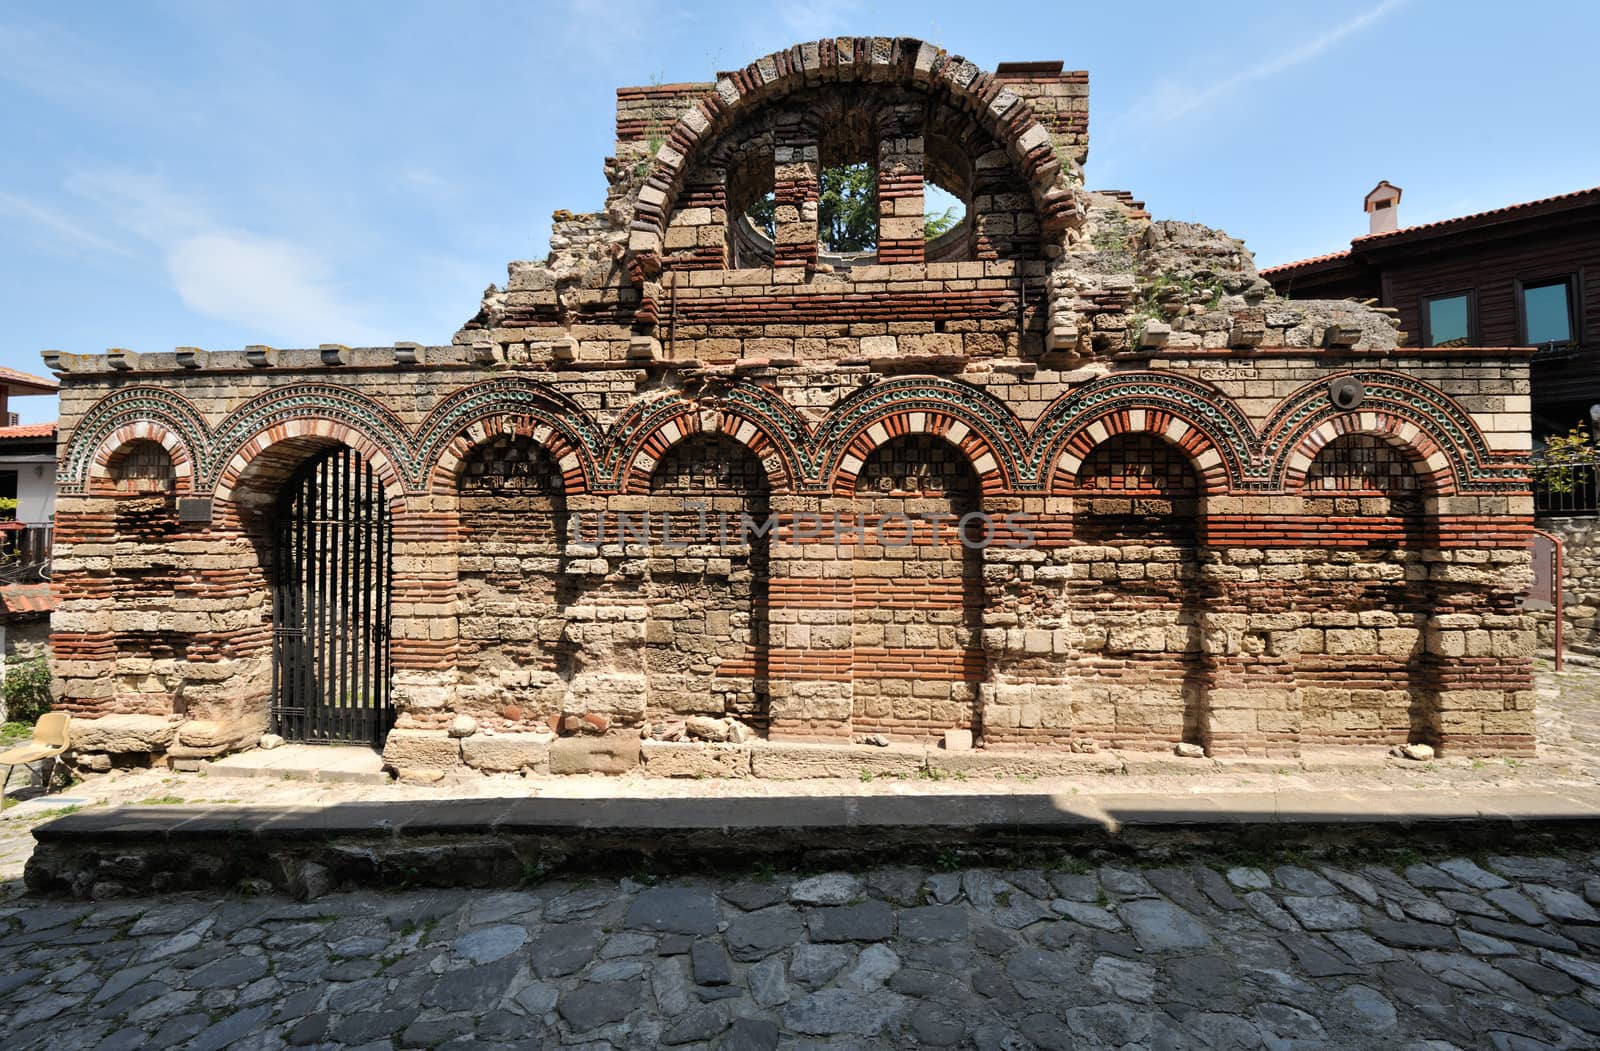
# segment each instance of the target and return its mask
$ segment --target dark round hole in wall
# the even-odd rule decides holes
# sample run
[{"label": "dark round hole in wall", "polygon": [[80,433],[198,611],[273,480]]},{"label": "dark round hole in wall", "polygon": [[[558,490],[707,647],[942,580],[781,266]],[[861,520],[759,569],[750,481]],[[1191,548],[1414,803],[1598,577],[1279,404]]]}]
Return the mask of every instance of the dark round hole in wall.
[{"label": "dark round hole in wall", "polygon": [[1355,409],[1363,403],[1365,396],[1364,386],[1357,380],[1347,377],[1331,380],[1329,387],[1330,400],[1335,407],[1344,410]]}]

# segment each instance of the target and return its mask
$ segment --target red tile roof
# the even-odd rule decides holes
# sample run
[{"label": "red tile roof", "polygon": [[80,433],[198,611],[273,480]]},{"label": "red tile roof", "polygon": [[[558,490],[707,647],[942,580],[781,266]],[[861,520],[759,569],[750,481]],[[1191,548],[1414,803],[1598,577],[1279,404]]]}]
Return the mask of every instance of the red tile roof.
[{"label": "red tile roof", "polygon": [[1394,237],[1400,235],[1435,230],[1512,214],[1524,210],[1564,202],[1577,202],[1591,196],[1600,202],[1600,187],[1592,187],[1567,193],[1433,222],[1404,227],[1380,233],[1364,235],[1353,239],[1352,245]]},{"label": "red tile roof", "polygon": [[37,376],[4,366],[0,366],[0,384],[16,386],[32,386],[42,388],[48,391],[53,391],[59,389],[59,383],[56,379]]},{"label": "red tile roof", "polygon": [[1380,233],[1363,235],[1352,239],[1351,248],[1265,268],[1257,272],[1262,276],[1269,278],[1302,268],[1335,261],[1351,256],[1354,250],[1398,236],[1448,230],[1456,227],[1512,215],[1525,210],[1563,203],[1580,203],[1591,197],[1600,204],[1600,186],[1585,189],[1443,220],[1403,227]]},{"label": "red tile roof", "polygon": [[1351,249],[1344,250],[1321,255],[1258,270],[1258,274],[1264,277],[1285,272],[1303,267],[1345,258],[1351,255]]},{"label": "red tile roof", "polygon": [[10,585],[0,587],[0,608],[6,613],[47,613],[53,611],[59,603],[59,599],[50,583]]},{"label": "red tile roof", "polygon": [[28,424],[0,427],[0,440],[13,439],[33,439],[54,437],[57,431],[57,421],[51,421],[46,423]]}]

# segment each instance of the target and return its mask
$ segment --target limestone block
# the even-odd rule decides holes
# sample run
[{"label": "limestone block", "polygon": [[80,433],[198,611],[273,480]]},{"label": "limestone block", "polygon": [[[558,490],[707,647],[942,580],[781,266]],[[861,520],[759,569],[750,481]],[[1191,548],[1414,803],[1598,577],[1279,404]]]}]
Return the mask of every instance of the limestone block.
[{"label": "limestone block", "polygon": [[460,766],[462,761],[460,742],[439,731],[395,729],[388,734],[383,753],[383,764],[400,770],[413,769],[432,769],[441,770]]},{"label": "limestone block", "polygon": [[739,745],[690,743],[647,740],[641,742],[641,757],[644,771],[652,776],[687,777],[745,778],[751,775],[750,749]]},{"label": "limestone block", "polygon": [[514,772],[526,769],[539,769],[548,765],[550,746],[555,739],[552,733],[512,733],[489,736],[479,733],[461,740],[462,758],[468,766],[487,772]]},{"label": "limestone block", "polygon": [[192,720],[179,725],[176,742],[169,746],[168,755],[174,758],[207,758],[249,746],[259,740],[267,724],[266,712],[252,712],[238,719]]},{"label": "limestone block", "polygon": [[755,776],[772,779],[857,778],[862,774],[914,776],[924,767],[924,749],[919,746],[875,746],[769,742],[751,750],[752,771]]},{"label": "limestone block", "polygon": [[233,740],[235,735],[231,726],[214,720],[191,720],[180,725],[177,732],[177,740],[182,745],[194,748],[205,748],[215,746],[225,746]]},{"label": "limestone block", "polygon": [[714,718],[705,716],[691,716],[685,722],[687,732],[690,736],[704,741],[721,742],[730,739],[731,720]]},{"label": "limestone block", "polygon": [[943,742],[946,751],[966,751],[973,749],[973,732],[969,729],[951,729],[945,731]]},{"label": "limestone block", "polygon": [[550,773],[555,774],[620,774],[637,767],[640,761],[640,740],[636,736],[613,735],[601,737],[581,737],[565,738],[554,741],[549,748]]},{"label": "limestone block", "polygon": [[1118,756],[1107,753],[1089,753],[1036,749],[1010,749],[989,747],[977,750],[948,752],[931,749],[927,754],[927,764],[930,770],[970,777],[1071,777],[1122,772],[1123,760]]},{"label": "limestone block", "polygon": [[133,753],[164,752],[175,742],[178,725],[164,716],[140,715],[108,715],[97,719],[73,720],[69,731],[73,749],[80,752]]},{"label": "limestone block", "polygon": [[1159,627],[1114,627],[1109,630],[1107,649],[1116,652],[1151,652],[1162,651],[1166,644],[1166,631]]}]

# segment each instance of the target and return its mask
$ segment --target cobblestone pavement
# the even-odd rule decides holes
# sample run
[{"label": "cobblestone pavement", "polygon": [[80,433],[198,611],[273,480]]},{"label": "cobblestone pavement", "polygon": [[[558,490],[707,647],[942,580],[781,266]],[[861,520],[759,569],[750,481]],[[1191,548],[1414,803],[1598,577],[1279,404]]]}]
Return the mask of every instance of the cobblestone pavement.
[{"label": "cobblestone pavement", "polygon": [[1581,1048],[1600,1044],[1600,856],[1417,859],[1397,852],[1387,864],[1203,865],[926,872],[903,870],[637,882],[631,878],[537,884],[524,890],[334,895],[304,905],[277,898],[139,900],[93,904],[15,901],[0,914],[0,1029],[7,1049],[39,1048],[520,1047],[651,1048],[655,1047],[1298,1048]]},{"label": "cobblestone pavement", "polygon": [[[1311,1048],[1583,1048],[1600,1046],[1600,860],[1589,845],[1564,857],[1422,857],[1399,844],[1379,864],[1235,857],[1208,866],[1090,867],[1068,858],[1051,870],[904,870],[642,882],[634,878],[534,884],[523,890],[331,895],[305,905],[274,897],[170,898],[83,903],[17,898],[0,904],[0,1047],[20,1048],[535,1047],[642,1047]],[[30,827],[66,806],[135,803],[287,804],[505,794],[694,796],[841,793],[839,782],[740,782],[482,778],[450,786],[360,786],[240,781],[141,770],[104,776],[8,812],[0,825],[0,898],[31,850]],[[1286,763],[1167,778],[1119,776],[1119,790],[1216,794],[1271,786],[1399,788],[1591,783],[1600,769],[1600,671],[1574,667],[1542,677],[1541,758],[1523,763],[1449,761],[1344,770]],[[1001,790],[1006,786],[879,780],[848,791],[922,796]]]}]

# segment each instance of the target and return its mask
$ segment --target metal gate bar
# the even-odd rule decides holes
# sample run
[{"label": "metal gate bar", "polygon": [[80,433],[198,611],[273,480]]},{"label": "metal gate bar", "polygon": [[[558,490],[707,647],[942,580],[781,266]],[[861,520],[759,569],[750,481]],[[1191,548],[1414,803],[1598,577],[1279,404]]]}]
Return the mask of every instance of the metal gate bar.
[{"label": "metal gate bar", "polygon": [[391,525],[383,486],[373,469],[351,450],[341,446],[324,453],[298,471],[285,489],[274,537],[272,720],[274,730],[289,739],[311,743],[351,742],[380,745],[393,721],[388,644],[392,550]]}]

